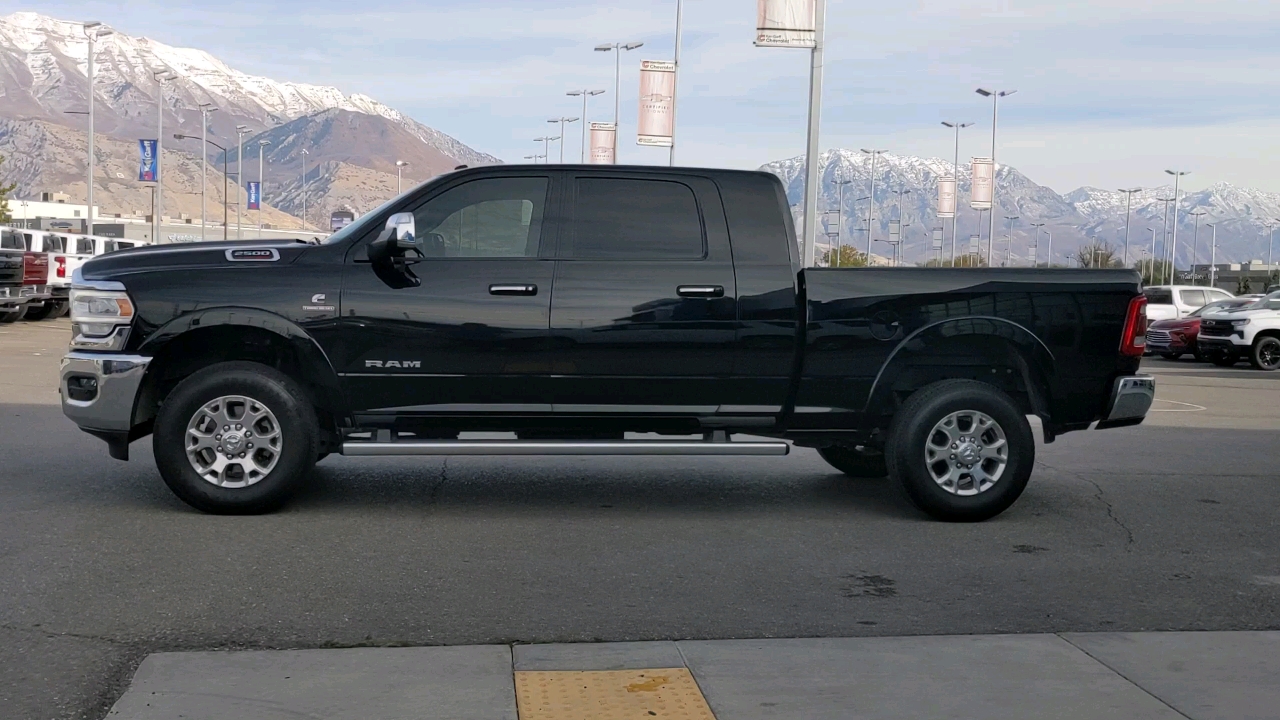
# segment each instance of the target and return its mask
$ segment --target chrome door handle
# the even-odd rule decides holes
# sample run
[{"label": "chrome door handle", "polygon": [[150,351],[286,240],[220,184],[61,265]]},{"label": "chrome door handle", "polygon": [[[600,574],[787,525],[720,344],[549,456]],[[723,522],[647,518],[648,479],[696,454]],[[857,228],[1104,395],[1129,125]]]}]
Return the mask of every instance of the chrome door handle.
[{"label": "chrome door handle", "polygon": [[533,296],[537,295],[537,286],[534,284],[491,284],[489,287],[489,294],[493,295],[512,296]]},{"label": "chrome door handle", "polygon": [[723,286],[715,285],[683,285],[677,287],[677,294],[681,297],[718,298],[724,296],[724,290]]}]

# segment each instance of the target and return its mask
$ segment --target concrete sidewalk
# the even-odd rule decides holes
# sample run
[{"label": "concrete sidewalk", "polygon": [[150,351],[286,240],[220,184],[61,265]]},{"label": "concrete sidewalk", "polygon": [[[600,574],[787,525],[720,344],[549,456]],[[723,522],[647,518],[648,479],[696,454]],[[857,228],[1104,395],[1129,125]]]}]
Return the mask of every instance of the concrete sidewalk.
[{"label": "concrete sidewalk", "polygon": [[278,720],[306,718],[365,720],[530,720],[650,718],[721,720],[796,718],[810,720],[963,718],[1035,720],[1148,719],[1244,720],[1280,717],[1280,632],[1204,632],[751,640],[233,652],[160,653],[145,658],[130,687],[108,716],[114,720]]}]

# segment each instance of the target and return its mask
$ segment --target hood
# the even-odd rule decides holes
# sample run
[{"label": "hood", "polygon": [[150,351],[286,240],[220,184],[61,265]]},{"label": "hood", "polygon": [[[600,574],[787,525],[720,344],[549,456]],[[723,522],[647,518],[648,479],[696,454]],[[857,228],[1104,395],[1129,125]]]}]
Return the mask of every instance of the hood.
[{"label": "hood", "polygon": [[266,267],[292,264],[314,244],[300,240],[277,240],[180,243],[151,245],[101,255],[85,263],[79,271],[85,280],[108,280],[133,273],[166,270],[209,269],[219,267]]},{"label": "hood", "polygon": [[1199,326],[1201,317],[1185,317],[1187,318],[1158,320],[1149,324],[1149,329],[1173,329],[1195,327]]},{"label": "hood", "polygon": [[1272,310],[1264,308],[1256,308],[1258,309],[1240,310],[1221,312],[1205,313],[1204,317],[1207,319],[1228,320],[1245,319],[1260,316],[1268,316],[1268,317],[1280,315],[1280,311]]}]

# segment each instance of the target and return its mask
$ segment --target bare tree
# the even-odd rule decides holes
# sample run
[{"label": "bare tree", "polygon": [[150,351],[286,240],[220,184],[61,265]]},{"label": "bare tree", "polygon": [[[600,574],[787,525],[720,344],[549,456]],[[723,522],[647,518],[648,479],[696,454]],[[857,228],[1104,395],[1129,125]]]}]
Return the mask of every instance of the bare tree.
[{"label": "bare tree", "polygon": [[1123,264],[1117,253],[1117,248],[1109,243],[1099,240],[1095,240],[1090,243],[1079,247],[1074,256],[1080,267],[1094,269],[1117,268],[1124,268]]}]

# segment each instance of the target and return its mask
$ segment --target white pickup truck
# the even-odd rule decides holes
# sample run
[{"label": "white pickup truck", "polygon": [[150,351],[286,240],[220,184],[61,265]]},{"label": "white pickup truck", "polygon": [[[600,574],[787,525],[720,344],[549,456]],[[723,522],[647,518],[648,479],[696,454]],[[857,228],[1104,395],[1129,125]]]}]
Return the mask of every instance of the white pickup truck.
[{"label": "white pickup truck", "polygon": [[1246,357],[1254,368],[1270,371],[1280,369],[1280,290],[1269,294],[1248,305],[1227,312],[1215,311],[1205,313],[1202,317],[1197,343],[1202,356],[1220,366],[1231,366]]},{"label": "white pickup truck", "polygon": [[1172,285],[1146,286],[1142,291],[1148,302],[1147,309],[1149,322],[1164,320],[1180,319],[1209,303],[1234,297],[1230,292],[1212,287]]},{"label": "white pickup truck", "polygon": [[47,275],[41,284],[34,286],[38,292],[25,299],[25,320],[40,320],[65,314],[69,306],[69,294],[74,274],[89,259],[107,253],[139,246],[146,242],[74,234],[62,232],[15,228],[4,228],[11,241],[18,240],[26,252],[47,255]]}]

